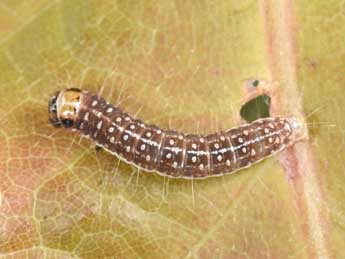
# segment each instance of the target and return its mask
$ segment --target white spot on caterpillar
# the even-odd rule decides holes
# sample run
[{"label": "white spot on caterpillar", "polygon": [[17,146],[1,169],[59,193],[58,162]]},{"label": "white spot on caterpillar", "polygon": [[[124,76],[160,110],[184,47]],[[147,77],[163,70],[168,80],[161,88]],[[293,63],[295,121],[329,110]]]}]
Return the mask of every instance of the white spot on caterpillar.
[{"label": "white spot on caterpillar", "polygon": [[147,137],[151,137],[152,136],[151,132],[147,132],[146,135]]},{"label": "white spot on caterpillar", "polygon": [[121,122],[122,120],[122,118],[121,117],[117,117],[116,120],[116,122]]},{"label": "white spot on caterpillar", "polygon": [[169,143],[172,147],[173,146],[175,142],[173,141],[175,140],[171,139],[170,138]]},{"label": "white spot on caterpillar", "polygon": [[111,107],[107,108],[106,112],[109,113],[110,113],[114,110],[112,109],[114,108]]},{"label": "white spot on caterpillar", "polygon": [[266,134],[269,133],[269,129],[267,128],[265,128],[264,131]]},{"label": "white spot on caterpillar", "polygon": [[84,116],[84,120],[87,121],[88,121],[89,117],[89,112],[86,112]]},{"label": "white spot on caterpillar", "polygon": [[126,116],[128,117],[125,117],[125,121],[130,121],[130,117]]},{"label": "white spot on caterpillar", "polygon": [[160,130],[161,129],[157,130],[157,134],[161,134],[163,132]]},{"label": "white spot on caterpillar", "polygon": [[220,140],[223,141],[225,141],[225,137],[222,135],[221,137],[220,135]]},{"label": "white spot on caterpillar", "polygon": [[248,136],[249,134],[248,130],[244,130],[243,133],[245,136]]},{"label": "white spot on caterpillar", "polygon": [[146,145],[144,144],[143,143],[140,147],[140,150],[144,151],[146,149]]},{"label": "white spot on caterpillar", "polygon": [[251,149],[251,156],[255,156],[256,155],[256,151],[253,149]]},{"label": "white spot on caterpillar", "polygon": [[197,157],[195,156],[194,155],[191,159],[194,164],[197,160]]},{"label": "white spot on caterpillar", "polygon": [[203,143],[204,143],[205,139],[204,141],[204,138],[200,138],[200,142]]},{"label": "white spot on caterpillar", "polygon": [[174,161],[172,165],[173,168],[177,168],[177,164],[178,165],[176,161]]},{"label": "white spot on caterpillar", "polygon": [[268,138],[269,143],[273,143],[273,138],[271,137]]},{"label": "white spot on caterpillar", "polygon": [[280,138],[278,137],[276,137],[275,142],[275,144],[279,144],[280,142]]},{"label": "white spot on caterpillar", "polygon": [[124,135],[123,138],[126,142],[127,141],[129,137],[128,135]]},{"label": "white spot on caterpillar", "polygon": [[98,102],[97,100],[94,100],[91,105],[92,105],[92,107],[96,106]]},{"label": "white spot on caterpillar", "polygon": [[130,152],[131,147],[129,146],[126,147],[126,152]]},{"label": "white spot on caterpillar", "polygon": [[194,143],[193,142],[192,147],[193,149],[197,149],[197,145]]},{"label": "white spot on caterpillar", "polygon": [[110,142],[114,144],[115,142],[115,137],[111,137],[110,140]]},{"label": "white spot on caterpillar", "polygon": [[172,156],[171,152],[170,154],[169,152],[166,156],[167,159],[170,159]]},{"label": "white spot on caterpillar", "polygon": [[223,158],[222,155],[218,155],[217,158],[218,161],[221,162]]},{"label": "white spot on caterpillar", "polygon": [[230,160],[226,160],[226,165],[229,166],[231,165]]},{"label": "white spot on caterpillar", "polygon": [[202,164],[200,164],[199,167],[200,170],[203,170],[204,169],[204,165]]},{"label": "white spot on caterpillar", "polygon": [[179,140],[182,140],[183,138],[182,134],[181,136],[180,134],[178,137]]},{"label": "white spot on caterpillar", "polygon": [[135,125],[133,123],[131,126],[130,124],[130,129],[133,130],[135,129]]},{"label": "white spot on caterpillar", "polygon": [[239,143],[243,143],[244,141],[242,137],[238,137],[238,139]]},{"label": "white spot on caterpillar", "polygon": [[146,161],[150,161],[151,158],[150,155],[146,155]]},{"label": "white spot on caterpillar", "polygon": [[247,153],[247,149],[244,147],[243,146],[242,151],[243,153]]},{"label": "white spot on caterpillar", "polygon": [[218,148],[220,147],[218,143],[215,143],[214,146],[216,149],[220,149]]},{"label": "white spot on caterpillar", "polygon": [[114,127],[110,127],[108,130],[109,134],[110,133],[114,132]]},{"label": "white spot on caterpillar", "polygon": [[97,127],[96,125],[97,129],[99,129],[100,130],[102,126],[103,122],[104,121],[100,121],[97,123]]}]

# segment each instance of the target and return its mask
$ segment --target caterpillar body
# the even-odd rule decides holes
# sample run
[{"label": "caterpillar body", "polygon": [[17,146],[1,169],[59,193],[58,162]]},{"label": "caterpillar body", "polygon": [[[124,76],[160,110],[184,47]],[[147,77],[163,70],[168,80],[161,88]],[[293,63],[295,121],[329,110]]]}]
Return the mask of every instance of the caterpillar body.
[{"label": "caterpillar body", "polygon": [[149,125],[140,120],[134,118],[117,107],[110,104],[101,97],[75,88],[70,88],[57,93],[49,100],[49,113],[50,121],[53,125],[71,129],[75,131],[79,131],[82,135],[93,139],[97,145],[114,154],[123,160],[147,171],[154,171],[162,175],[177,178],[204,178],[232,173],[249,166],[292,145],[306,136],[306,127],[301,121],[292,116],[263,118],[238,127],[207,135],[186,134],[172,130],[161,129],[154,125]]}]

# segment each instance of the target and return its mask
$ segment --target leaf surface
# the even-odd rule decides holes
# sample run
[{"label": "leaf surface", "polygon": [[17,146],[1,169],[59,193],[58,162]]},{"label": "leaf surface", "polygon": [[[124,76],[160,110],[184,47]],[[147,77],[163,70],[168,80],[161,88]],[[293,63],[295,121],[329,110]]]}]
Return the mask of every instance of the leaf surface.
[{"label": "leaf surface", "polygon": [[[345,257],[342,243],[344,239],[344,142],[344,95],[342,89],[344,82],[344,19],[342,1],[245,0],[185,1],[143,0],[139,1],[49,0],[9,0],[0,2],[0,253],[5,258],[108,258],[113,256],[117,258],[312,258]],[[118,160],[105,152],[96,153],[92,142],[74,133],[54,128],[48,123],[47,102],[55,91],[69,87],[78,87],[102,94],[111,103],[118,104],[125,110],[150,123],[187,132],[209,133],[241,124],[239,111],[248,93],[247,82],[256,78],[267,82],[274,114],[295,114],[304,116],[310,128],[309,139],[282,153],[236,174],[199,181],[175,180],[141,171]]]}]

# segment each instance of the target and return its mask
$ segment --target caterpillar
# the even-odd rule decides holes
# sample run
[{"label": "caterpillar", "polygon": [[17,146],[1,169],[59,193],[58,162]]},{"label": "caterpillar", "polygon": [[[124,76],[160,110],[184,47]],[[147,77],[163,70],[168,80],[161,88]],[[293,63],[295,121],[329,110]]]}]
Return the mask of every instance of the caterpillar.
[{"label": "caterpillar", "polygon": [[110,104],[100,96],[75,88],[69,88],[56,93],[48,102],[49,120],[54,126],[66,128],[80,132],[83,136],[88,137],[95,141],[97,146],[101,147],[128,163],[132,164],[147,171],[154,171],[161,175],[176,178],[198,179],[229,174],[250,166],[292,145],[306,136],[307,132],[303,122],[292,116],[271,117],[259,119],[249,124],[242,125],[238,127],[207,135],[188,134],[166,129],[162,129],[155,125],[149,125],[138,119],[134,118],[117,107]]}]

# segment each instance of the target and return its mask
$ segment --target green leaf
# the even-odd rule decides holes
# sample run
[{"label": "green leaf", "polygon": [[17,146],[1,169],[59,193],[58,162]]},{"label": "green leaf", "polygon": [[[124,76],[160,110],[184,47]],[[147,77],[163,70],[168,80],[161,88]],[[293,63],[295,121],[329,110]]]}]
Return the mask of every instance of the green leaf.
[{"label": "green leaf", "polygon": [[[345,16],[341,13],[343,1],[243,0],[188,1],[140,0],[59,0],[3,0],[0,5],[0,254],[5,258],[111,258],[245,258],[343,258],[344,225],[344,126],[344,52]],[[297,144],[280,154],[233,175],[196,181],[167,178],[138,170],[105,152],[96,153],[92,142],[74,133],[52,127],[48,122],[47,106],[50,96],[56,91],[68,87],[78,87],[102,94],[106,99],[147,122],[187,132],[208,133],[239,125],[241,105],[260,90],[271,97],[273,115],[294,115],[305,119],[309,127],[309,139]],[[249,89],[247,82],[254,79],[266,81],[264,89]]]}]

